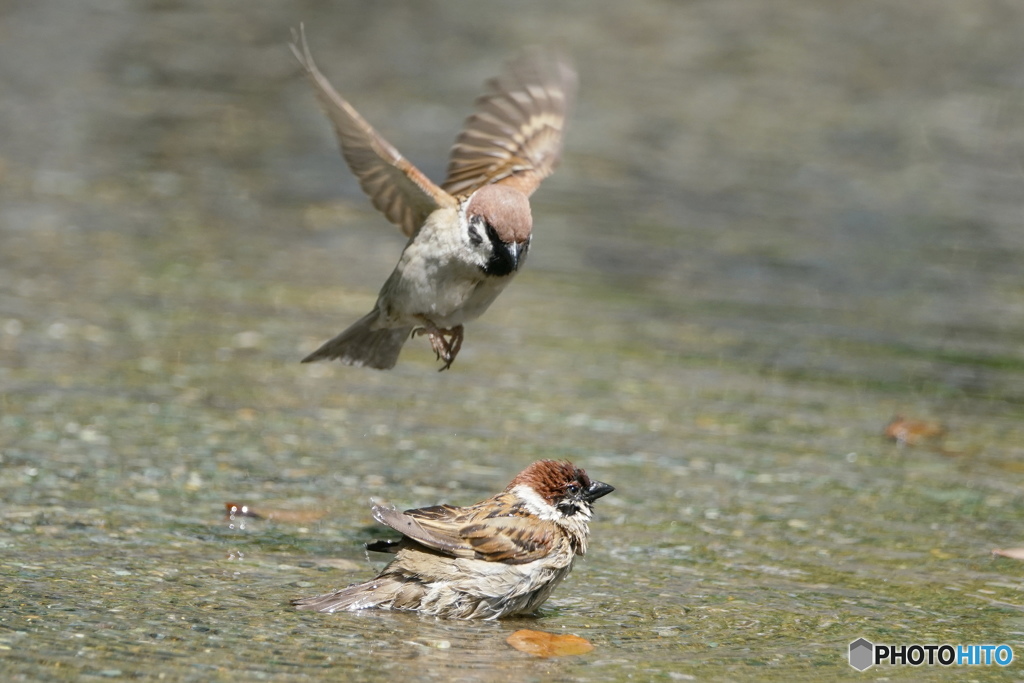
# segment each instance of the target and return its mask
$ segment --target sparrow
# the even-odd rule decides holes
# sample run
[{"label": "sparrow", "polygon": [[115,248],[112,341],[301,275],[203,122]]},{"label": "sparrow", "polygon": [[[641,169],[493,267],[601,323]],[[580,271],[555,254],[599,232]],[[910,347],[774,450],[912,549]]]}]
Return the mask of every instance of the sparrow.
[{"label": "sparrow", "polygon": [[444,371],[452,365],[462,345],[465,323],[482,315],[524,264],[532,237],[532,216],[528,197],[555,168],[561,157],[563,131],[576,86],[576,74],[565,57],[539,49],[525,52],[509,64],[503,75],[489,81],[451,150],[446,179],[439,187],[401,155],[332,86],[315,65],[301,28],[290,47],[308,76],[322,107],[332,122],[346,162],[375,206],[409,238],[395,269],[384,284],[372,311],[303,359],[303,363],[334,358],[348,365],[392,369],[407,338],[426,333]]},{"label": "sparrow", "polygon": [[365,546],[369,550],[396,554],[376,578],[328,594],[295,600],[292,604],[302,609],[324,612],[352,611],[372,608],[410,610],[440,617],[468,619],[491,619],[534,613],[572,569],[576,557],[585,555],[594,501],[614,490],[611,485],[590,479],[585,471],[566,461],[536,461],[517,475],[503,492],[469,507],[442,505],[402,511],[376,504],[371,510],[376,520],[402,533],[400,541],[376,541]]}]

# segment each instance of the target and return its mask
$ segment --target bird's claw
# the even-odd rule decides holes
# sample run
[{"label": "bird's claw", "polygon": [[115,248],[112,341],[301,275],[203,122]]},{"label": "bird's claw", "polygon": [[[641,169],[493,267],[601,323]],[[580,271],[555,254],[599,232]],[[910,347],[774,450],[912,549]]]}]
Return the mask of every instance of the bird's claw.
[{"label": "bird's claw", "polygon": [[428,335],[433,349],[438,360],[443,360],[445,364],[439,368],[439,372],[449,369],[460,351],[463,339],[463,325],[458,325],[452,328],[439,328],[427,321],[425,326],[415,328],[412,332],[412,336]]}]

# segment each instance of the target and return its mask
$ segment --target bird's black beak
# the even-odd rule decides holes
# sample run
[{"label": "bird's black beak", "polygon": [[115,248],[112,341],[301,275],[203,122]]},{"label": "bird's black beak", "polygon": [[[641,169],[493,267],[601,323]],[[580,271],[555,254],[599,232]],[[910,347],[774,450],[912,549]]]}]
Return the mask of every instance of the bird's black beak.
[{"label": "bird's black beak", "polygon": [[489,260],[484,269],[488,275],[502,277],[507,276],[515,272],[524,264],[529,247],[530,241],[528,240],[520,244],[515,242],[509,243],[501,242],[495,234],[491,240],[493,250]]},{"label": "bird's black beak", "polygon": [[517,271],[521,265],[522,255],[524,254],[523,245],[516,243],[508,243],[503,245],[505,248],[505,252],[504,256],[511,271]]},{"label": "bird's black beak", "polygon": [[615,490],[613,486],[599,481],[592,481],[590,486],[584,493],[583,498],[588,502],[592,502],[601,497],[602,497]]}]

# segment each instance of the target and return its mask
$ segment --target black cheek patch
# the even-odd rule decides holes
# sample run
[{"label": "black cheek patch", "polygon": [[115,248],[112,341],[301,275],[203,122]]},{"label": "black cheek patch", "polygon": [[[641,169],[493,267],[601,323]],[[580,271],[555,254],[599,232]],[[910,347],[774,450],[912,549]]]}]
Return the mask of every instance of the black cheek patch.
[{"label": "black cheek patch", "polygon": [[570,517],[578,513],[581,509],[574,503],[570,502],[566,501],[568,502],[563,502],[557,505],[557,509],[564,515]]}]

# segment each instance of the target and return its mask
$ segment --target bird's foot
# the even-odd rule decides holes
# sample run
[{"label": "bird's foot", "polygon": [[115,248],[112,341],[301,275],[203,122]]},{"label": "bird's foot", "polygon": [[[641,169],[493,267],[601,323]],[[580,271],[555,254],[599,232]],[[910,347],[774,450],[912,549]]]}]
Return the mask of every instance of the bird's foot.
[{"label": "bird's foot", "polygon": [[424,326],[415,328],[412,332],[412,336],[428,335],[433,349],[438,360],[442,360],[446,363],[438,370],[443,371],[451,367],[460,350],[464,336],[464,330],[463,325],[458,325],[452,328],[439,328],[428,320],[424,319]]}]

